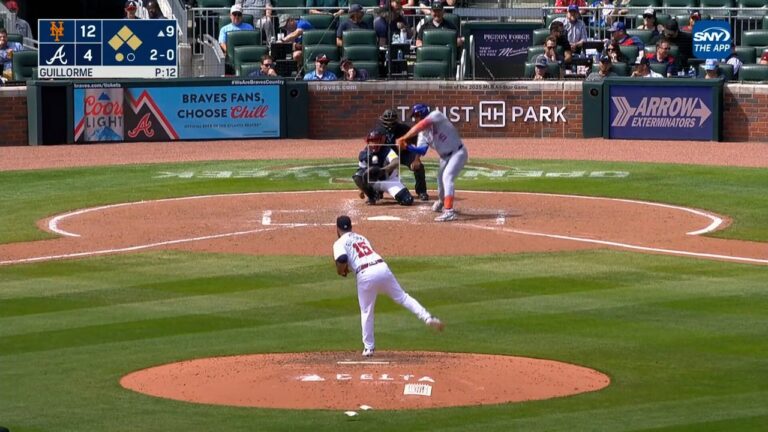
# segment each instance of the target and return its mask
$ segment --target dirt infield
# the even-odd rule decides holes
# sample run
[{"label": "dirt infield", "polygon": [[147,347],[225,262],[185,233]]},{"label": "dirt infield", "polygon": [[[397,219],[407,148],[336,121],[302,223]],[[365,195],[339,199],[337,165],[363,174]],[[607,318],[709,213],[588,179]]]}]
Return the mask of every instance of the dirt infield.
[{"label": "dirt infield", "polygon": [[358,409],[362,404],[377,409],[415,409],[507,403],[560,397],[599,390],[609,385],[609,377],[592,369],[554,361],[510,356],[425,352],[381,352],[373,359],[361,359],[358,353],[309,353],[266,354],[199,359],[163,365],[131,373],[121,379],[120,384],[125,388],[153,396],[199,403],[252,407],[296,409]]}]

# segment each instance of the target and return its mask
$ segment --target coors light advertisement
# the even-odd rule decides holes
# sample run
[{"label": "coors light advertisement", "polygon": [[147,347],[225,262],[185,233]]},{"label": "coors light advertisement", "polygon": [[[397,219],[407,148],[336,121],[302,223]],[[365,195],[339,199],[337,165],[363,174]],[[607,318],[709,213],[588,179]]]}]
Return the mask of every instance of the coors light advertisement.
[{"label": "coors light advertisement", "polygon": [[75,90],[75,142],[81,143],[96,142],[123,141],[124,133],[123,89],[118,87],[103,87],[99,88],[84,88]]}]

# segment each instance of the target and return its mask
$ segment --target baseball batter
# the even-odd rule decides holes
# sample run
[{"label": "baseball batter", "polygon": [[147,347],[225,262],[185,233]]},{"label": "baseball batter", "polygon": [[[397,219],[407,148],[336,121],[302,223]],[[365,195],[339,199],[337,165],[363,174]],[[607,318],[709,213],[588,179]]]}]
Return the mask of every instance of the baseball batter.
[{"label": "baseball batter", "polygon": [[337,217],[336,224],[338,237],[333,246],[333,252],[337,273],[345,278],[349,272],[355,272],[358,297],[361,314],[362,339],[364,348],[362,353],[363,357],[372,357],[375,350],[374,327],[374,311],[376,299],[379,293],[387,294],[397,303],[403,306],[414,314],[427,325],[442,332],[444,325],[438,318],[432,316],[419,302],[404,291],[384,260],[372,247],[368,239],[363,236],[352,231],[351,219],[345,215]]},{"label": "baseball batter", "polygon": [[[468,160],[467,150],[461,139],[457,130],[440,110],[431,112],[426,104],[417,104],[413,106],[411,114],[414,121],[418,121],[408,132],[396,141],[399,146],[422,155],[431,147],[438,153],[440,160],[437,178],[438,182],[438,200],[432,205],[432,211],[443,213],[434,219],[441,222],[451,221],[457,218],[453,205],[455,190],[454,182]],[[417,146],[408,145],[407,140],[418,134]]]}]

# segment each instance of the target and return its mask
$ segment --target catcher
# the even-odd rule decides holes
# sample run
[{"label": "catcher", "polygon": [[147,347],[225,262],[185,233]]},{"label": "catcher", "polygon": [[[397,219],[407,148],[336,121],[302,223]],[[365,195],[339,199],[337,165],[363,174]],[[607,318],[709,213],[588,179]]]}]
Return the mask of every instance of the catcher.
[{"label": "catcher", "polygon": [[352,177],[360,192],[361,199],[367,197],[367,204],[375,205],[385,192],[392,196],[400,205],[409,206],[413,204],[414,199],[399,177],[399,157],[393,146],[385,146],[387,132],[382,128],[375,128],[366,136],[366,146],[359,154],[359,168]]},{"label": "catcher", "polygon": [[[408,167],[414,173],[415,185],[415,192],[421,201],[428,201],[429,197],[427,190],[427,186],[424,166],[420,159],[420,154],[410,151],[406,148],[395,147],[395,151],[399,152],[401,164]],[[386,130],[386,144],[395,144],[396,139],[404,135],[410,130],[410,126],[399,121],[396,112],[391,109],[386,109],[379,118],[378,125]],[[415,137],[407,143],[416,145],[417,141]]]}]

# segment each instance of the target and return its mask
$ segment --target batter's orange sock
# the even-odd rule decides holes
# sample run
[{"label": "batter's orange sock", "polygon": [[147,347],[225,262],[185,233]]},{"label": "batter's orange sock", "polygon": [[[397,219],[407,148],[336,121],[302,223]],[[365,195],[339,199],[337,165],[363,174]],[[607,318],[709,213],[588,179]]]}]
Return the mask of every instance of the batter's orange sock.
[{"label": "batter's orange sock", "polygon": [[448,210],[452,209],[453,205],[453,201],[454,197],[452,196],[445,196],[444,201],[444,208]]}]

